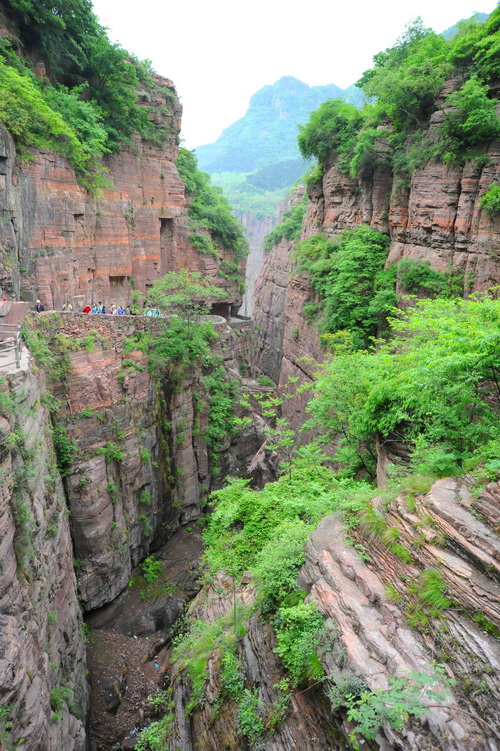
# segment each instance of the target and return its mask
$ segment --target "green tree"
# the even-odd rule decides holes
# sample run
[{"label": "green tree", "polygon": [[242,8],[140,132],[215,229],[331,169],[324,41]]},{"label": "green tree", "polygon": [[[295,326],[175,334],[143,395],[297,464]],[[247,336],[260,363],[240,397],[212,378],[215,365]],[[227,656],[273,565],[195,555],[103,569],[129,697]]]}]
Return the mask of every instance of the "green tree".
[{"label": "green tree", "polygon": [[160,308],[166,312],[182,318],[187,324],[188,332],[191,328],[193,323],[209,312],[211,303],[215,301],[220,301],[227,298],[227,292],[212,284],[212,277],[203,277],[201,273],[184,270],[176,272],[169,272],[161,279],[154,283],[148,293],[147,303],[152,307]]},{"label": "green tree", "polygon": [[446,117],[441,127],[442,132],[446,141],[446,148],[454,154],[461,153],[482,142],[493,140],[500,136],[500,119],[496,112],[497,100],[488,98],[489,90],[487,85],[482,85],[477,76],[473,76],[465,82],[461,88],[446,97],[447,106],[453,109],[446,111]]},{"label": "green tree", "polygon": [[308,123],[304,126],[300,126],[298,141],[299,149],[304,159],[315,157],[323,167],[330,156],[334,153],[341,156],[350,153],[354,145],[355,137],[362,123],[361,115],[355,106],[338,99],[333,99],[322,103],[318,109],[313,112]]}]

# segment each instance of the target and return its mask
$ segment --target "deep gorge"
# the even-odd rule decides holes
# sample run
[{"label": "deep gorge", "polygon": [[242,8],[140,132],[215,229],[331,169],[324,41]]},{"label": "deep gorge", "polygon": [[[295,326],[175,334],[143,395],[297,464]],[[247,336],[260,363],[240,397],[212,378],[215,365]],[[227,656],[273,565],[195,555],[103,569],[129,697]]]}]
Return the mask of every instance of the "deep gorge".
[{"label": "deep gorge", "polygon": [[[98,158],[106,173],[64,152],[67,135],[40,143],[22,141],[9,110],[0,110],[0,291],[0,325],[25,321],[20,367],[0,349],[0,748],[28,751],[106,751],[137,746],[140,751],[415,749],[487,750],[500,746],[500,488],[498,418],[500,214],[484,202],[500,182],[499,80],[489,70],[487,100],[496,102],[496,136],[477,140],[458,160],[446,162],[432,147],[440,143],[452,96],[468,78],[458,63],[437,91],[419,139],[428,156],[402,173],[386,154],[415,148],[413,129],[389,139],[390,119],[363,132],[355,108],[326,113],[335,118],[329,147],[314,145],[318,166],[282,207],[274,233],[260,273],[247,295],[252,319],[240,315],[245,242],[241,230],[188,151],[178,149],[181,109],[172,81],[140,72],[133,132]],[[2,65],[16,76],[12,55],[24,55],[39,77],[45,64],[16,15],[1,15]],[[131,315],[82,314],[84,304],[129,305]],[[350,130],[354,121],[368,144],[361,159]],[[358,173],[346,169],[346,154],[358,164]],[[498,34],[498,8],[489,23]],[[32,312],[37,299],[46,311]]]}]

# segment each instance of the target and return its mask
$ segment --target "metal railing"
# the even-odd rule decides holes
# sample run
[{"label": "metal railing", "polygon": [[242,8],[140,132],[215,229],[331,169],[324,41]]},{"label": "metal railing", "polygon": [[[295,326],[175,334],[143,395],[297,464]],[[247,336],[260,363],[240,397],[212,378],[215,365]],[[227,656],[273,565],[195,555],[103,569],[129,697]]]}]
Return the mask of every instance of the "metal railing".
[{"label": "metal railing", "polygon": [[2,362],[6,353],[13,352],[15,363],[17,368],[20,368],[21,355],[22,345],[21,326],[20,324],[7,324],[0,322],[0,368],[9,366],[12,364],[12,360],[9,355],[6,362]]}]

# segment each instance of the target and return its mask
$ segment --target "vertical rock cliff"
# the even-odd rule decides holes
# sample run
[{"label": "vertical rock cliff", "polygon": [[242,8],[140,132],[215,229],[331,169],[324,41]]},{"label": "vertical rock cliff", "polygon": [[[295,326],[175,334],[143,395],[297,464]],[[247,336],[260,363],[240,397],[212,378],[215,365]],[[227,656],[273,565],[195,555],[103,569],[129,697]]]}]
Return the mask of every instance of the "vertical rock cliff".
[{"label": "vertical rock cliff", "polygon": [[83,626],[73,567],[73,551],[70,533],[69,512],[52,445],[50,422],[45,404],[48,398],[43,373],[34,367],[25,349],[20,368],[3,369],[0,390],[0,469],[2,478],[0,496],[0,696],[2,703],[1,736],[9,748],[22,748],[31,751],[43,749],[67,749],[71,751],[83,751],[87,748],[86,729],[89,693],[86,675],[86,660]]}]

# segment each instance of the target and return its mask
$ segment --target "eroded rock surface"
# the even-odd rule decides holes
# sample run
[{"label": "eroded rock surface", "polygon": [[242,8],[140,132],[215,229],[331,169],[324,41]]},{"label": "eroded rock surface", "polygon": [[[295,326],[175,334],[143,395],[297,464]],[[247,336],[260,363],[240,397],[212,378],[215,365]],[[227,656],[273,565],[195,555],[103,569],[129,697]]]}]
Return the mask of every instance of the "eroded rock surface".
[{"label": "eroded rock surface", "polygon": [[[277,713],[281,694],[278,684],[284,675],[273,650],[276,644],[270,625],[254,614],[245,622],[246,634],[239,643],[237,652],[245,670],[245,685],[257,691],[259,703],[258,716],[267,728],[258,742],[258,748],[268,751],[339,751],[345,747],[329,714],[326,699],[318,687],[300,692],[292,692],[290,703],[281,721],[272,729],[272,715]],[[173,734],[169,740],[170,748],[185,751],[236,751],[247,747],[247,742],[238,731],[238,703],[226,701],[218,707],[217,697],[221,689],[220,672],[222,667],[218,656],[208,660],[208,679],[206,687],[206,700],[202,709],[187,718],[185,709],[190,697],[189,681],[184,674],[173,671],[175,714]],[[231,594],[231,579],[219,574],[213,585],[204,589],[187,610],[190,617],[211,622],[230,614],[233,604]],[[237,597],[240,604],[249,605],[253,598],[253,588],[248,586],[238,591]]]},{"label": "eroded rock surface", "polygon": [[[498,537],[492,525],[481,521],[471,514],[471,499],[465,487],[453,480],[441,480],[435,484],[429,494],[418,498],[416,511],[409,512],[402,498],[398,500],[389,518],[400,533],[399,540],[411,550],[412,563],[404,563],[381,542],[359,535],[358,550],[346,543],[341,522],[333,515],[324,519],[307,543],[307,561],[298,578],[338,634],[337,646],[321,658],[326,672],[339,682],[348,675],[361,676],[371,689],[387,688],[389,677],[407,675],[414,669],[432,674],[434,662],[445,663],[448,676],[456,681],[450,708],[432,707],[422,726],[412,724],[398,734],[386,727],[377,740],[379,745],[412,749],[495,749],[499,748],[500,641],[484,629],[500,626]],[[420,622],[420,628],[410,628],[405,616],[415,615],[417,586],[421,572],[438,567],[452,608]],[[498,507],[500,494],[497,486],[487,490],[487,503]],[[387,584],[398,594],[388,598]],[[360,560],[359,549],[368,561]]]},{"label": "eroded rock surface", "polygon": [[65,497],[52,446],[48,415],[42,404],[45,385],[42,373],[35,374],[25,349],[20,368],[2,372],[7,378],[0,388],[2,417],[0,424],[2,435],[0,501],[0,699],[5,716],[2,722],[12,721],[12,728],[4,734],[9,748],[21,748],[27,751],[85,751],[89,690],[85,673],[86,661],[83,627],[73,568],[73,555]]}]

